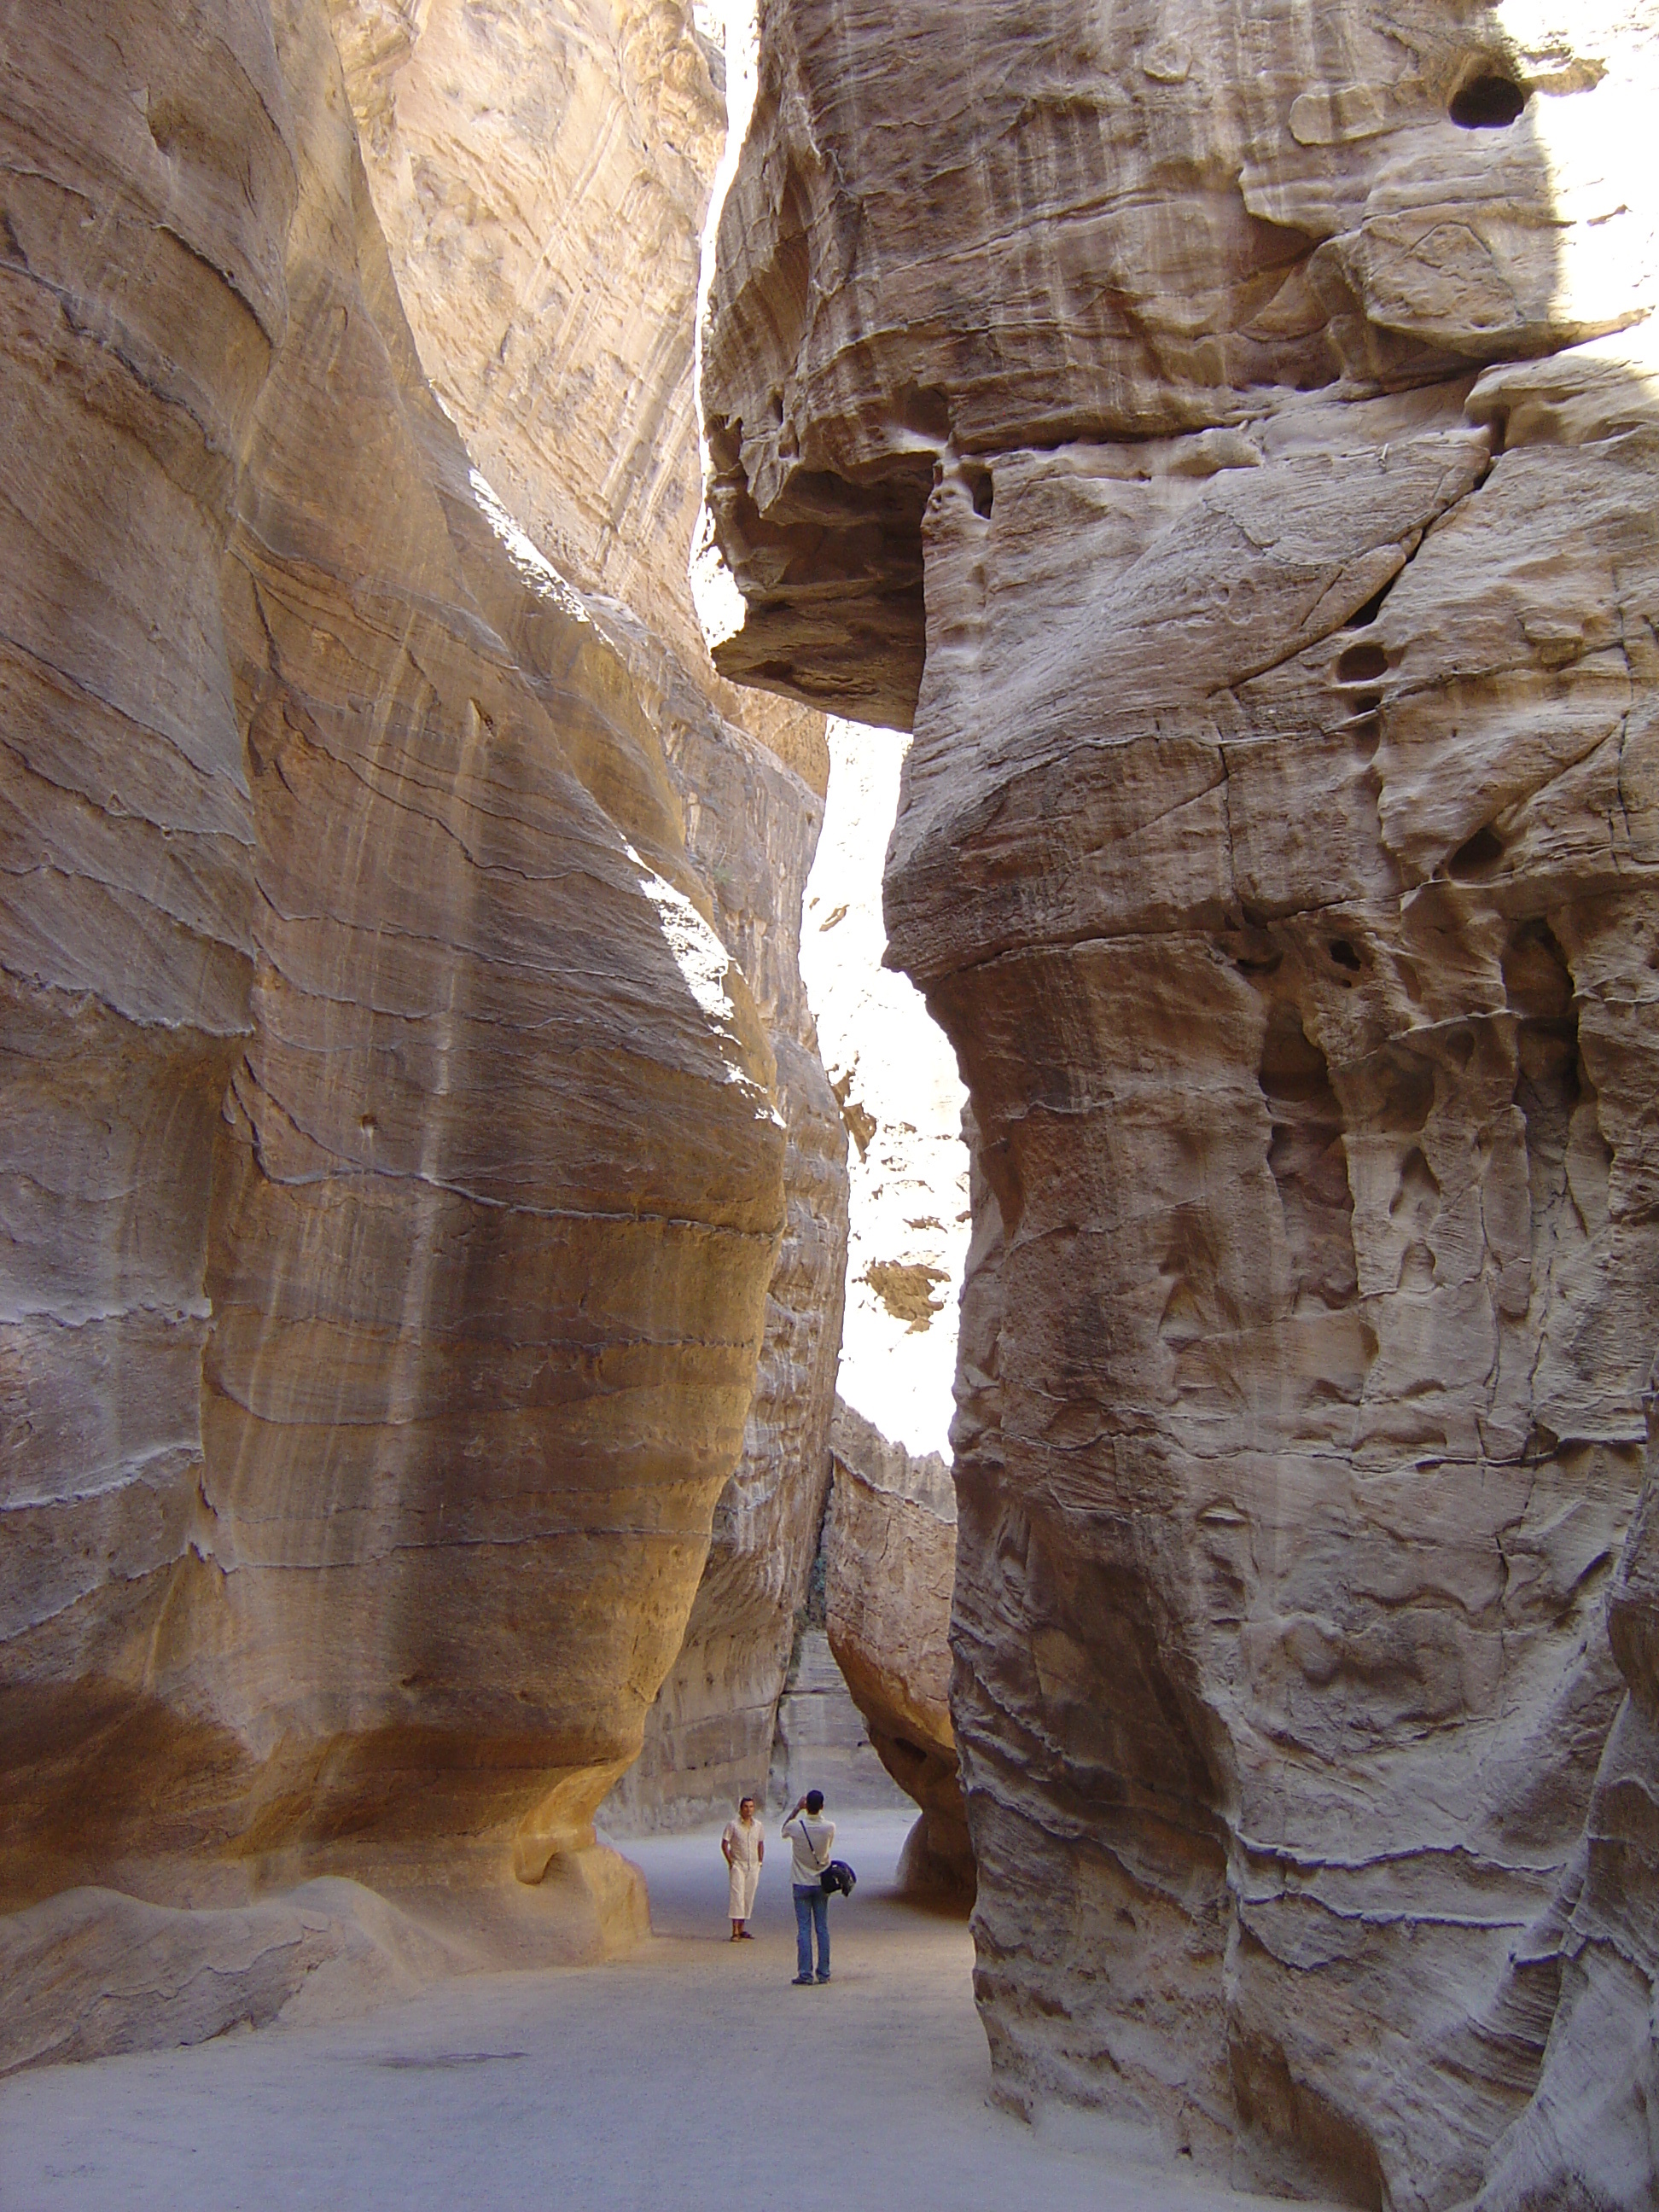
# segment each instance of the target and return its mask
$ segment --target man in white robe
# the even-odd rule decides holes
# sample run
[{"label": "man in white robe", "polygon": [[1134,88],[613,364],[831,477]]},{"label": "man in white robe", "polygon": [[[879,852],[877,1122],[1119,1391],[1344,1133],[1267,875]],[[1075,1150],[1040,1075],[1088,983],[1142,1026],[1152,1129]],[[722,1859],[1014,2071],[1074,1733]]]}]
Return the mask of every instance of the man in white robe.
[{"label": "man in white robe", "polygon": [[753,1797],[745,1796],[740,1801],[738,1817],[728,1823],[723,1832],[720,1846],[729,1869],[729,1911],[732,1922],[732,1941],[752,1940],[745,1924],[752,1911],[764,1853],[763,1831],[755,1815]]}]

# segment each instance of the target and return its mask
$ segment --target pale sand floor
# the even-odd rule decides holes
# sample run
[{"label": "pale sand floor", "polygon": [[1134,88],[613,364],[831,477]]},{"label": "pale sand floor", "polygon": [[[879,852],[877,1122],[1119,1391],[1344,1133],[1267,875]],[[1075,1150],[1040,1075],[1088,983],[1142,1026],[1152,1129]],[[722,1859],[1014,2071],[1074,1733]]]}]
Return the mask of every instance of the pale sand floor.
[{"label": "pale sand floor", "polygon": [[1261,2203],[1138,2163],[1123,2141],[1079,2118],[1031,2129],[986,2104],[989,2067],[970,1990],[971,1945],[964,1923],[904,1907],[887,1893],[907,1816],[866,1814],[844,1821],[837,1848],[860,1874],[855,1898],[831,1901],[833,1983],[796,1990],[787,1855],[774,1844],[762,1881],[752,1944],[727,1942],[725,1874],[714,1832],[627,1844],[650,1881],[655,1936],[623,1961],[589,1971],[490,1976],[454,1982],[348,2025],[236,2033],[191,2049],[38,2070],[0,2086],[0,2208],[16,2212],[726,2212],[735,2204],[868,2212],[1239,2212]]}]

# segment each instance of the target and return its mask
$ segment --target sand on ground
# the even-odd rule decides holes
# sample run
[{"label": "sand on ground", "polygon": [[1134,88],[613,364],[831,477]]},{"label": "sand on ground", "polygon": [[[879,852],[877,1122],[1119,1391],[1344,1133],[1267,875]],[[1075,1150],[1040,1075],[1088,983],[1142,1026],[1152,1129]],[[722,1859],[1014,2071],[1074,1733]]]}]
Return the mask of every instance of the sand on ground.
[{"label": "sand on ground", "polygon": [[1268,2203],[1208,2185],[1185,2166],[1150,2166],[1135,2139],[1078,2114],[1030,2127],[988,2104],[988,2056],[971,1997],[972,1945],[965,1923],[903,1905],[891,1888],[908,1815],[866,1813],[844,1820],[836,1848],[860,1875],[854,1898],[831,1900],[833,1982],[797,1989],[787,1853],[772,1838],[749,1943],[730,1943],[718,1830],[627,1844],[649,1879],[654,1936],[624,1960],[597,1969],[485,1976],[450,1982],[347,2024],[240,2032],[188,2049],[39,2069],[0,2085],[0,2204],[6,2212],[728,2212],[732,2205],[836,2206],[838,2212],[1004,2212],[1020,2203],[1061,2212],[1229,2212]]}]

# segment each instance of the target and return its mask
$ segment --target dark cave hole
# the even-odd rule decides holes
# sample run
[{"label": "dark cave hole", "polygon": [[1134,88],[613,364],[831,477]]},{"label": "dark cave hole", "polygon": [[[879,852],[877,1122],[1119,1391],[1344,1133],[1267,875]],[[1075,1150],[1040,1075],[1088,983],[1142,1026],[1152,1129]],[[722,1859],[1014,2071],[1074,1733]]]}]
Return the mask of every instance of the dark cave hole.
[{"label": "dark cave hole", "polygon": [[1337,939],[1331,941],[1328,948],[1329,957],[1334,963],[1351,972],[1358,972],[1363,965],[1360,956],[1348,940]]},{"label": "dark cave hole", "polygon": [[1375,715],[1380,709],[1382,704],[1382,697],[1380,693],[1372,692],[1361,695],[1353,701],[1352,710],[1354,716],[1362,717]]},{"label": "dark cave hole", "polygon": [[1480,878],[1490,872],[1504,858],[1504,845],[1489,824],[1475,831],[1451,856],[1447,864],[1448,873],[1455,880],[1465,881]]},{"label": "dark cave hole", "polygon": [[964,464],[962,475],[970,492],[975,513],[981,518],[988,518],[992,514],[994,503],[994,483],[991,471],[985,467]]},{"label": "dark cave hole", "polygon": [[1492,129],[1509,127],[1518,119],[1525,106],[1525,93],[1512,79],[1494,72],[1483,72],[1467,82],[1455,95],[1449,110],[1451,121],[1464,129]]},{"label": "dark cave hole", "polygon": [[1343,627],[1349,629],[1367,628],[1378,618],[1382,606],[1396,579],[1392,578],[1348,618]]},{"label": "dark cave hole", "polygon": [[1388,667],[1387,653],[1378,643],[1368,642],[1349,647],[1340,655],[1336,666],[1337,680],[1343,684],[1374,682],[1386,673]]}]

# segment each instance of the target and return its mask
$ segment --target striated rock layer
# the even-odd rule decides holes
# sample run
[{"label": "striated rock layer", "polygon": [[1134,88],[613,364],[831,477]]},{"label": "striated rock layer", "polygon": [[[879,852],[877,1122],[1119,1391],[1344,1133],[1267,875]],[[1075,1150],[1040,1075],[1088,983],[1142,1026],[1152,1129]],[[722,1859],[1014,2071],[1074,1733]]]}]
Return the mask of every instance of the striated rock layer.
[{"label": "striated rock layer", "polygon": [[697,715],[682,695],[662,709],[670,767],[684,798],[688,846],[714,887],[715,922],[750,981],[775,1054],[777,1105],[785,1122],[785,1229],[769,1289],[758,1371],[737,1468],[716,1505],[709,1551],[677,1658],[647,1719],[643,1752],[608,1799],[603,1817],[613,1832],[686,1824],[730,1810],[745,1792],[763,1798],[779,1705],[818,1542],[830,1477],[828,1435],[834,1400],[848,1247],[848,1147],[797,966],[802,895],[822,819],[822,807],[791,771],[730,726]]},{"label": "striated rock layer", "polygon": [[691,0],[496,0],[485,9],[460,0],[327,0],[362,141],[366,173],[424,371],[479,465],[534,545],[588,592],[623,605],[683,666],[721,717],[755,733],[823,795],[827,769],[822,718],[783,701],[739,691],[711,672],[693,608],[687,566],[698,514],[699,451],[692,373],[702,223],[726,128],[726,56],[701,27]]},{"label": "striated rock layer", "polygon": [[826,1620],[830,1649],[869,1729],[871,1742],[890,1775],[922,1810],[900,1860],[900,1880],[908,1890],[972,1901],[974,1871],[949,1704],[951,1662],[948,1639],[956,1540],[957,1504],[948,1468],[937,1453],[915,1458],[839,1401],[831,1434],[834,1480],[824,1543]]},{"label": "striated rock layer", "polygon": [[723,665],[831,707],[915,716],[886,886],[890,946],[956,1043],[975,1119],[975,1218],[958,1362],[955,1721],[978,1872],[978,1990],[1002,2094],[1097,2100],[1236,2174],[1364,2205],[1632,2205],[1650,2203],[1656,1917],[1651,1588],[1643,1513],[1659,1255],[1652,1200],[1659,702],[1656,384],[1640,337],[1659,267],[1645,132],[1659,59],[1642,12],[1376,4],[957,6],[770,0],[753,127],[722,216],[703,390],[714,518],[749,611]]},{"label": "striated rock layer", "polygon": [[345,83],[321,0],[210,0],[109,9],[5,6],[0,297],[7,501],[0,538],[5,667],[0,1319],[5,1578],[0,1625],[0,1897],[13,1907],[91,1881],[165,1905],[222,1903],[304,1873],[360,1872],[423,1895],[507,1875],[580,1888],[588,1955],[640,1926],[635,1881],[592,1844],[592,1808],[633,1757],[704,1566],[711,1513],[741,1451],[783,1217],[784,1130],[766,1018],[714,927],[659,721],[622,651],[489,496],[420,370],[363,176]]},{"label": "striated rock layer", "polygon": [[697,1818],[764,1773],[793,1629],[822,1515],[847,1237],[843,1146],[796,969],[802,890],[817,835],[827,763],[822,717],[790,702],[735,690],[711,668],[692,606],[688,562],[697,508],[697,424],[690,386],[702,226],[725,131],[724,58],[679,0],[519,0],[486,10],[441,0],[413,14],[385,0],[329,0],[374,203],[424,370],[517,532],[580,586],[587,606],[623,659],[659,733],[689,853],[708,888],[710,919],[753,989],[778,1066],[787,1221],[769,1294],[759,1380],[736,1474],[718,1509],[713,1552],[678,1658],[647,1723],[645,1749],[605,1810],[611,1826]]}]

